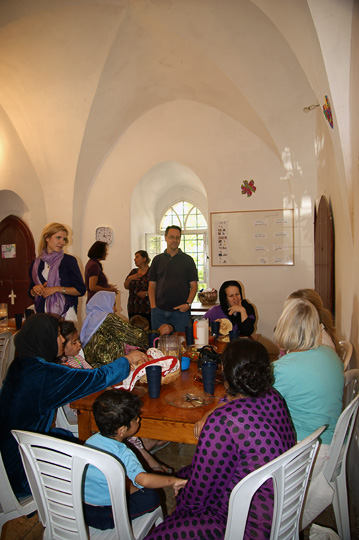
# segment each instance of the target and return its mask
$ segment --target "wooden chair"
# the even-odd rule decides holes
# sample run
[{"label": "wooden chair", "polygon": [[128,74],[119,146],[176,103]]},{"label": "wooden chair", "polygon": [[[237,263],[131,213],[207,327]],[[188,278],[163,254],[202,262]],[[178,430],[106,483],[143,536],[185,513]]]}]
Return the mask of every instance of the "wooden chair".
[{"label": "wooden chair", "polygon": [[[131,523],[128,516],[125,487],[125,470],[120,461],[113,456],[102,451],[45,435],[23,431],[11,431],[18,442],[24,466],[31,489],[37,504],[40,518],[45,528],[44,540],[59,540],[72,539],[141,540],[147,535],[152,526],[163,521],[163,514],[160,507],[149,513],[137,518]],[[99,469],[106,477],[110,492],[115,528],[103,531],[89,527],[85,524],[82,507],[83,499],[83,482],[85,470],[89,464]]]}]

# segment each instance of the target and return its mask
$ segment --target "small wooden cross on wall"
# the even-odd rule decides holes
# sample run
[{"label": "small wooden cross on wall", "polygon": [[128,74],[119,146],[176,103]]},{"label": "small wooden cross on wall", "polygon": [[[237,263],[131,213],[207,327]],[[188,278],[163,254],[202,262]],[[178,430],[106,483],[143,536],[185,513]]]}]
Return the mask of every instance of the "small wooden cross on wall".
[{"label": "small wooden cross on wall", "polygon": [[8,295],[11,300],[11,305],[14,305],[15,303],[15,299],[17,296],[16,294],[15,296],[13,289],[12,289],[10,294]]}]

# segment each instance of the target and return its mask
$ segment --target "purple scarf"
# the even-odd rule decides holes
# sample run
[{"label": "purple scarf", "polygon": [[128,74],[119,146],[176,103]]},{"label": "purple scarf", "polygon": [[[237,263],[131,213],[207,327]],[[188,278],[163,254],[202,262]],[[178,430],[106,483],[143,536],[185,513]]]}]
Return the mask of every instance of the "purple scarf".
[{"label": "purple scarf", "polygon": [[[47,253],[44,249],[40,256],[35,259],[32,271],[32,278],[35,284],[38,285],[42,284],[38,272],[39,266],[42,260],[50,266],[47,283],[47,287],[61,286],[61,283],[59,273],[59,267],[64,255],[64,251]],[[64,295],[60,293],[55,293],[45,299],[46,312],[56,314],[60,316],[64,314],[65,300]],[[34,301],[36,310],[37,310],[41,300],[41,296],[36,296]]]}]

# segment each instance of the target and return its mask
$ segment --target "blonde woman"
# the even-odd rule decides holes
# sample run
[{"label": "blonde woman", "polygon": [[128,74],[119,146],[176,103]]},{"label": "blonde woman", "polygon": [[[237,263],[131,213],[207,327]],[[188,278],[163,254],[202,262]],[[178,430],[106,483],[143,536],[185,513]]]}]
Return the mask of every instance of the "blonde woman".
[{"label": "blonde woman", "polygon": [[275,329],[274,338],[279,348],[287,353],[273,363],[275,382],[274,386],[286,400],[297,434],[298,441],[302,440],[324,424],[328,426],[321,438],[323,443],[330,444],[337,420],[341,412],[342,406],[342,397],[344,382],[343,365],[338,356],[331,348],[321,345],[321,330],[318,312],[312,303],[306,300],[298,299],[287,300],[286,305]]},{"label": "blonde woman", "polygon": [[63,248],[68,244],[68,229],[61,223],[50,223],[44,228],[39,245],[39,255],[32,263],[29,270],[30,278],[29,296],[34,299],[35,308],[37,313],[49,313],[58,315],[68,320],[77,320],[77,313],[78,297],[85,295],[86,289],[76,258],[64,253]]},{"label": "blonde woman", "polygon": [[320,512],[319,508],[324,504],[323,509],[329,504],[323,501],[328,496],[316,488],[321,481],[321,471],[331,443],[335,427],[342,408],[342,397],[344,384],[343,365],[339,357],[330,347],[321,345],[321,331],[319,315],[314,305],[307,300],[295,298],[286,301],[286,305],[275,329],[274,337],[278,347],[287,353],[273,363],[274,376],[275,380],[274,387],[286,401],[296,432],[298,442],[302,440],[323,425],[327,426],[321,437],[321,445],[315,461],[310,482],[310,494],[305,501],[302,524],[302,528],[312,521]]},{"label": "blonde woman", "polygon": [[287,299],[288,300],[296,298],[307,300],[313,304],[317,310],[319,317],[322,331],[321,338],[321,344],[331,347],[340,357],[340,346],[336,334],[332,316],[328,309],[324,308],[322,300],[319,294],[313,289],[300,289],[290,294]]}]

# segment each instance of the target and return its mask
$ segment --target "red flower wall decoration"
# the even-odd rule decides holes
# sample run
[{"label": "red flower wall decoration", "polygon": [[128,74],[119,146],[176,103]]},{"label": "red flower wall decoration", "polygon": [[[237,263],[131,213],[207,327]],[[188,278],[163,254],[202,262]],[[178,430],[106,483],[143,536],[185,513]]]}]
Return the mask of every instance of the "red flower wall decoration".
[{"label": "red flower wall decoration", "polygon": [[256,191],[256,187],[254,184],[253,178],[249,183],[247,180],[243,181],[241,188],[242,194],[243,195],[247,195],[247,197],[250,197]]}]

